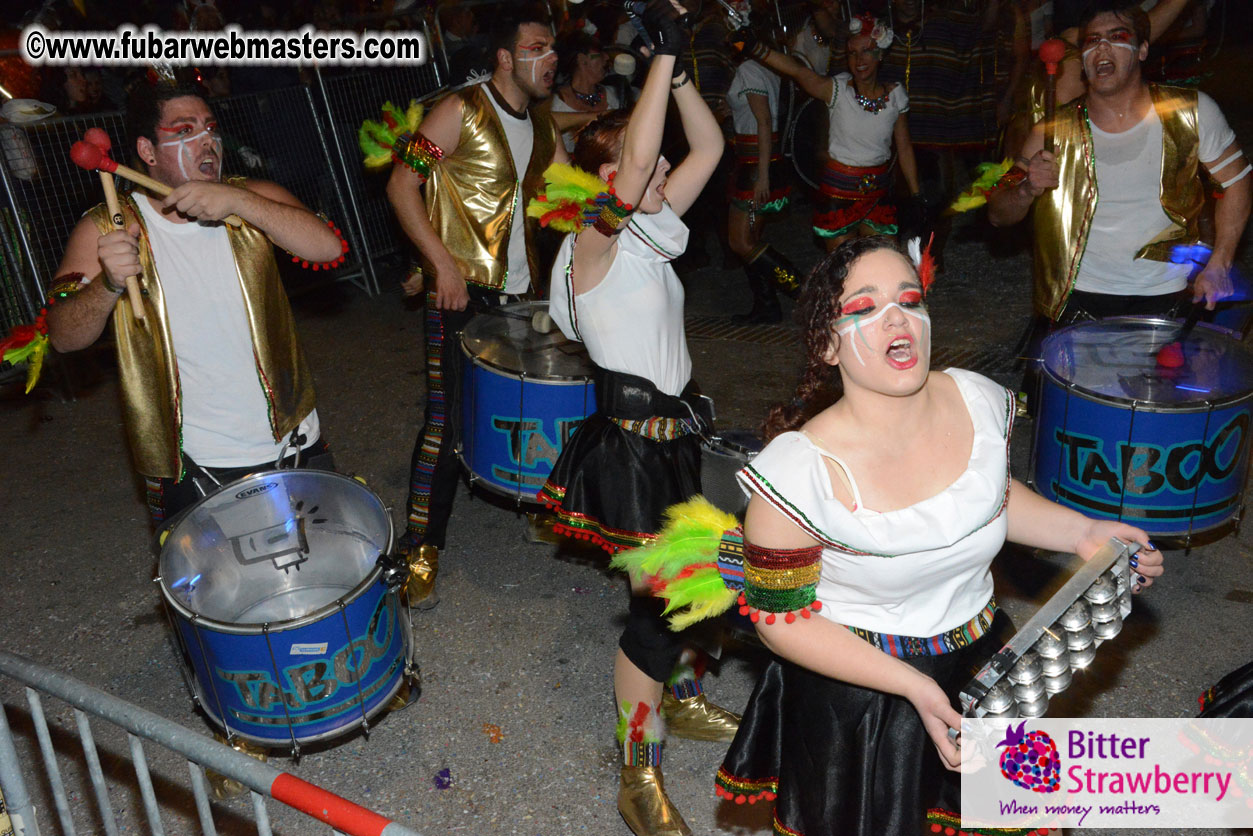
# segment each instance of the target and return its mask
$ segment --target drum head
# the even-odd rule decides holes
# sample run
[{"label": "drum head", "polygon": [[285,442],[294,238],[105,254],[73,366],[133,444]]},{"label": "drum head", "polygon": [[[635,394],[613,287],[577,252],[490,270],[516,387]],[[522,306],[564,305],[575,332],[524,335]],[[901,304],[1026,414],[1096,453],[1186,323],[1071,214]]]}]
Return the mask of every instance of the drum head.
[{"label": "drum head", "polygon": [[1182,347],[1185,364],[1176,370],[1157,366],[1157,352],[1174,340],[1181,326],[1178,322],[1161,319],[1125,317],[1078,324],[1052,334],[1043,342],[1042,363],[1047,373],[1059,381],[1097,399],[1123,403],[1140,402],[1168,409],[1188,409],[1239,398],[1253,390],[1253,353],[1220,330],[1200,324],[1189,334]]},{"label": "drum head", "polygon": [[375,573],[377,558],[392,547],[392,521],[380,499],[360,482],[333,472],[313,470],[281,470],[253,474],[224,487],[199,502],[172,523],[159,557],[160,585],[168,601],[185,615],[231,625],[256,625],[303,620],[352,592]]},{"label": "drum head", "polygon": [[510,374],[554,380],[586,379],[592,376],[594,368],[582,343],[569,340],[554,326],[550,333],[540,333],[532,327],[532,317],[539,310],[547,312],[548,304],[545,300],[511,304],[477,314],[462,331],[462,342],[465,349],[477,362]]}]

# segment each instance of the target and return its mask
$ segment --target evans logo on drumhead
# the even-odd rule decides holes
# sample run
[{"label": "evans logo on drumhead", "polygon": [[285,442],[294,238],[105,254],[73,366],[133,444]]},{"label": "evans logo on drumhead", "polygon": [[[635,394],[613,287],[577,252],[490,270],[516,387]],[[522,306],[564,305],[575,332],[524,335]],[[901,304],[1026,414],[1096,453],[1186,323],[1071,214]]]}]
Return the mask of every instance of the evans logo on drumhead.
[{"label": "evans logo on drumhead", "polygon": [[278,483],[274,482],[271,482],[242,490],[235,495],[237,499],[242,499],[258,495],[277,487]]}]

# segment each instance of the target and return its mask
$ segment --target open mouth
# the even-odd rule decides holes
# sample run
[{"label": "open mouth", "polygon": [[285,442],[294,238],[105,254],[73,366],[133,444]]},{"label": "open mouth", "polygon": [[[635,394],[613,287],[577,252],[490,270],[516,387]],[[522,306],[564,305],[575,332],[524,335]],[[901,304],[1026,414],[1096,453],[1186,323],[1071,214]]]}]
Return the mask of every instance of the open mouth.
[{"label": "open mouth", "polygon": [[886,354],[888,363],[895,368],[903,370],[911,368],[916,365],[919,359],[912,337],[905,336],[894,339],[889,345]]},{"label": "open mouth", "polygon": [[203,174],[213,177],[217,175],[219,167],[219,161],[216,155],[209,154],[203,157],[198,164],[198,170]]},{"label": "open mouth", "polygon": [[542,79],[543,84],[548,87],[551,87],[554,81],[554,77],[555,75],[553,71],[548,71],[543,74]]},{"label": "open mouth", "polygon": [[1112,75],[1115,71],[1115,66],[1112,60],[1108,59],[1099,59],[1095,65],[1095,74],[1098,78]]}]

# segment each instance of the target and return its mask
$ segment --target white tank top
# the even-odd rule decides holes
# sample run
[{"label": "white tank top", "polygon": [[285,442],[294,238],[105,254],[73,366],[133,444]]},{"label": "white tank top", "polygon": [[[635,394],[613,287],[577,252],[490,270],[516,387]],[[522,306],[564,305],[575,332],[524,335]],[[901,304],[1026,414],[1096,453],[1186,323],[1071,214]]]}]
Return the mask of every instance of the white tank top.
[{"label": "white tank top", "polygon": [[[172,222],[151,206],[147,198],[137,194],[135,202],[142,214],[163,292],[179,378],[183,418],[183,449],[198,464],[211,467],[242,467],[275,460],[283,445],[274,441],[270,427],[268,405],[258,377],[249,324],[236,268],[225,226]],[[320,427],[314,410],[299,425],[308,445],[318,440]]]},{"label": "white tank top", "polygon": [[654,216],[636,212],[618,237],[617,255],[603,280],[595,288],[571,299],[572,261],[574,235],[565,236],[554,264],[550,292],[550,316],[568,338],[584,342],[593,363],[608,370],[636,375],[650,380],[661,392],[676,396],[682,392],[691,376],[691,360],[684,333],[684,289],[669,261],[685,251],[689,230],[667,203]]},{"label": "white tank top", "polygon": [[491,102],[504,131],[511,153],[517,180],[514,191],[514,200],[507,254],[507,275],[504,289],[506,293],[517,294],[528,291],[531,284],[524,226],[525,207],[522,203],[521,179],[525,174],[531,157],[534,141],[533,127],[529,114],[521,120],[502,109],[490,90],[486,90],[487,97]]}]

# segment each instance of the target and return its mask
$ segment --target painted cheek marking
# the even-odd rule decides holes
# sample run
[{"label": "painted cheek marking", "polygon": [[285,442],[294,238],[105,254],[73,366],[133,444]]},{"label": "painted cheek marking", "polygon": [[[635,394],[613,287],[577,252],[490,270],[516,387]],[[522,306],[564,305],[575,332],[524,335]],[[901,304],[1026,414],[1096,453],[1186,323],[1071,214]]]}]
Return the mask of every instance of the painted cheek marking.
[{"label": "painted cheek marking", "polygon": [[[186,159],[189,155],[189,144],[207,135],[211,137],[219,158],[221,157],[222,143],[221,137],[214,133],[215,123],[196,134],[188,136],[181,136],[175,139],[167,140],[157,143],[161,146],[180,146],[178,159],[180,174],[186,179],[190,179],[186,166]],[[170,132],[177,132],[181,129],[158,128]]]},{"label": "painted cheek marking", "polygon": [[538,66],[538,62],[543,60],[554,54],[554,50],[551,49],[541,54],[533,56],[527,56],[517,59],[521,61],[531,62],[531,72],[532,82],[536,82],[536,71]]},{"label": "painted cheek marking", "polygon": [[1113,48],[1122,48],[1134,52],[1138,50],[1137,46],[1129,42],[1119,41],[1113,41],[1103,38],[1084,47],[1082,52],[1082,56],[1085,60],[1090,53],[1103,43]]},{"label": "painted cheek marking", "polygon": [[[885,315],[890,309],[894,308],[926,325],[925,334],[926,346],[929,353],[930,347],[929,316],[924,310],[903,308],[898,304],[894,302],[889,304],[873,315],[868,317],[855,316],[852,323],[837,329],[836,334],[842,338],[854,330],[867,348],[871,348],[861,329],[861,325],[870,325]],[[857,361],[864,366],[866,362],[861,356],[857,346],[857,342],[855,338],[850,343]]]}]

